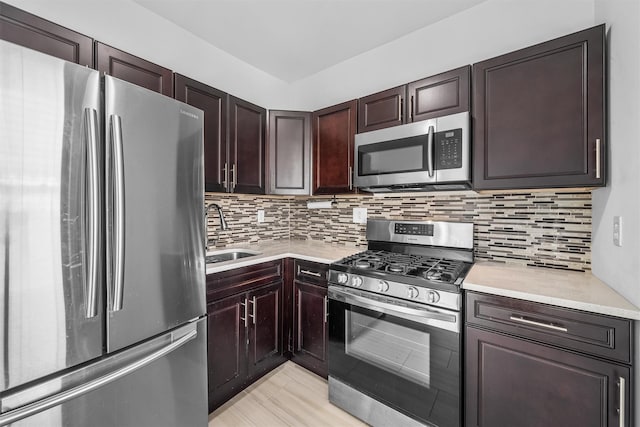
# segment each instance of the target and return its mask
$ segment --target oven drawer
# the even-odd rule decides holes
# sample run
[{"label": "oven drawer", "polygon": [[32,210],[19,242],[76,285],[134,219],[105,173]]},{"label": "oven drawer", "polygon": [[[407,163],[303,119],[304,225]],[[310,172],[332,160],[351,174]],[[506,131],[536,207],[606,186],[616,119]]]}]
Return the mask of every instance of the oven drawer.
[{"label": "oven drawer", "polygon": [[294,264],[294,276],[295,280],[303,282],[310,283],[326,287],[327,284],[329,265],[310,261],[295,259]]},{"label": "oven drawer", "polygon": [[619,318],[506,297],[466,292],[466,324],[473,324],[548,344],[595,355],[631,364],[632,322],[626,319]]}]

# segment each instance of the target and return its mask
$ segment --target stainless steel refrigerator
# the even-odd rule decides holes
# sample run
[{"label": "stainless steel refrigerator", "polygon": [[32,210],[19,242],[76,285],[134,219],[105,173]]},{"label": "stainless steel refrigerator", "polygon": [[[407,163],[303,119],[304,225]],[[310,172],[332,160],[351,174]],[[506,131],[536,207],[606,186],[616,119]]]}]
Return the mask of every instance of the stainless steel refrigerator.
[{"label": "stainless steel refrigerator", "polygon": [[205,426],[207,422],[205,283],[203,212],[203,112],[173,99],[77,65],[0,40],[0,342],[0,425],[67,426]]}]

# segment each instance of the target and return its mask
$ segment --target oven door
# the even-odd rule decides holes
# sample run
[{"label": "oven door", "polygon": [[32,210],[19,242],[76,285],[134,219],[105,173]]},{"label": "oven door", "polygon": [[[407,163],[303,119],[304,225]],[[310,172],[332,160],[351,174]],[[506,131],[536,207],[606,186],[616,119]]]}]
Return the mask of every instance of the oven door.
[{"label": "oven door", "polygon": [[425,424],[443,427],[461,426],[461,361],[460,357],[461,339],[460,331],[461,319],[459,312],[439,309],[404,301],[399,305],[391,298],[353,289],[329,285],[329,376],[389,407]]}]

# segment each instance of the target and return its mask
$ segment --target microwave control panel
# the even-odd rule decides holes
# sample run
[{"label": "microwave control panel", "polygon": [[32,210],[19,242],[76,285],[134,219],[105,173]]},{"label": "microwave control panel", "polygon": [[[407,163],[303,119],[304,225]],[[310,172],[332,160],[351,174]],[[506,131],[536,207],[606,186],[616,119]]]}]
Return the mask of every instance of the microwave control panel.
[{"label": "microwave control panel", "polygon": [[462,168],[462,129],[454,129],[435,133],[435,140],[436,154],[435,158],[436,162],[435,169],[440,170]]}]

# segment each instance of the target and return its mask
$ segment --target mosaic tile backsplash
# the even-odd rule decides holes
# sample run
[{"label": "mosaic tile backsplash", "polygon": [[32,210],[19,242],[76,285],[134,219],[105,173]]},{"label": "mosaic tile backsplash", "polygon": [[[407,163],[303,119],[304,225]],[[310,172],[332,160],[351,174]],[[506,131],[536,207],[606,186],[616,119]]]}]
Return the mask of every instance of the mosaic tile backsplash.
[{"label": "mosaic tile backsplash", "polygon": [[[573,191],[476,193],[472,191],[375,196],[369,195],[353,195],[337,196],[337,207],[330,209],[307,209],[307,201],[329,200],[328,197],[294,197],[235,195],[207,193],[205,201],[218,203],[223,207],[230,229],[216,234],[218,221],[214,211],[209,218],[209,245],[221,247],[231,244],[283,239],[308,240],[362,247],[366,246],[365,225],[352,223],[352,211],[354,207],[367,208],[367,217],[374,218],[417,220],[443,220],[473,222],[475,226],[474,236],[475,256],[482,259],[535,266],[584,271],[591,269],[591,192]],[[257,209],[265,209],[265,223],[256,224]],[[217,243],[212,242],[218,234]]]}]

